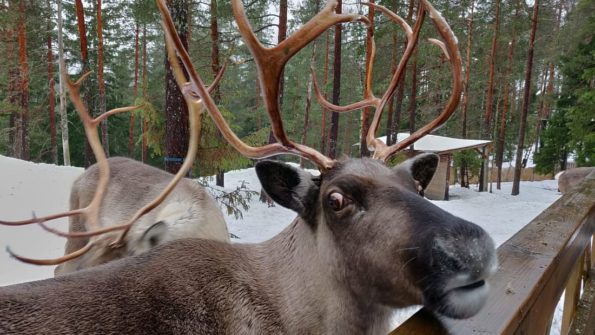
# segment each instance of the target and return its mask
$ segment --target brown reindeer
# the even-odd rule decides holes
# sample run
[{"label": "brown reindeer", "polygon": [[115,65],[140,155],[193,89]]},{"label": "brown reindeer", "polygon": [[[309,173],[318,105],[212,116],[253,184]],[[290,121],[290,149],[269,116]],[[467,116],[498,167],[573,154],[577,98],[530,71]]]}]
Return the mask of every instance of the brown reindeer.
[{"label": "brown reindeer", "polygon": [[[183,178],[168,197],[156,208],[139,219],[125,239],[121,248],[108,247],[114,239],[113,234],[101,235],[94,245],[94,249],[77,258],[68,261],[56,267],[55,274],[59,275],[101,264],[127,256],[141,253],[157,245],[182,238],[203,238],[226,242],[230,241],[227,227],[221,210],[205,189],[196,182]],[[123,222],[129,217],[131,212],[135,212],[152,199],[156,197],[174,176],[161,170],[131,159],[122,157],[108,158],[111,173],[106,193],[99,212],[100,226],[108,226],[117,222]],[[88,205],[92,200],[99,176],[99,165],[92,165],[73,183],[70,196],[70,209],[74,210]],[[85,238],[68,238],[64,253],[69,254],[85,246],[89,241]],[[69,232],[87,232],[87,226],[80,216],[70,216]]]},{"label": "brown reindeer", "polygon": [[[438,155],[426,154],[412,158],[392,169],[383,164],[387,158],[444,122],[456,107],[461,93],[460,58],[452,32],[438,12],[425,0],[421,0],[414,30],[393,13],[380,6],[372,5],[405,29],[408,39],[407,49],[388,90],[379,100],[368,92],[359,106],[376,106],[376,111],[367,142],[374,154],[374,158],[350,159],[338,162],[288,139],[281,124],[278,102],[278,85],[284,64],[300,49],[334,24],[365,19],[353,14],[335,14],[336,2],[331,0],[311,21],[278,46],[267,49],[258,42],[248,23],[241,0],[231,0],[237,24],[257,63],[262,91],[278,142],[258,148],[247,146],[232,133],[193,67],[175,31],[164,0],[157,3],[163,15],[168,45],[174,45],[189,75],[189,82],[176,78],[188,101],[201,100],[226,139],[244,155],[256,159],[287,152],[307,158],[319,165],[322,175],[315,177],[304,171],[276,161],[264,161],[256,164],[256,172],[266,192],[279,204],[295,211],[298,216],[286,229],[268,241],[250,245],[224,243],[202,239],[185,239],[162,245],[141,254],[57,278],[5,287],[0,292],[0,333],[38,334],[43,333],[186,334],[384,334],[388,329],[389,316],[394,308],[421,304],[445,316],[463,318],[474,315],[485,302],[488,290],[486,280],[495,270],[497,264],[493,240],[478,226],[451,215],[419,196],[431,179],[439,160]],[[396,145],[388,146],[374,139],[382,108],[392,94],[415,44],[426,10],[445,42],[432,41],[441,47],[453,70],[453,92],[440,117]],[[128,224],[113,229],[130,229]],[[75,93],[72,99],[81,101]],[[116,240],[111,246],[119,248]]]}]

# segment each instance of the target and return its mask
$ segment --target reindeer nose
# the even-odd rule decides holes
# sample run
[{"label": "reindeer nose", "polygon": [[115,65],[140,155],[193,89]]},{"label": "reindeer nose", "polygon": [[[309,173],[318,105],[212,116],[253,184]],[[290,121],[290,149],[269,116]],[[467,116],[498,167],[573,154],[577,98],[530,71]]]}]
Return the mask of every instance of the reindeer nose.
[{"label": "reindeer nose", "polygon": [[489,290],[489,285],[486,280],[496,271],[497,262],[494,243],[490,236],[480,227],[464,220],[457,218],[436,231],[431,250],[431,271],[434,275],[432,281],[424,290],[424,304],[439,313],[454,318],[466,318],[476,314],[486,302]]},{"label": "reindeer nose", "polygon": [[441,268],[444,274],[451,273],[456,276],[463,275],[471,280],[480,280],[485,279],[490,276],[495,272],[497,266],[497,262],[494,243],[491,237],[480,227],[467,221],[461,220],[461,222],[457,222],[454,227],[450,227],[447,233],[436,235],[432,249],[432,254],[433,264]]}]

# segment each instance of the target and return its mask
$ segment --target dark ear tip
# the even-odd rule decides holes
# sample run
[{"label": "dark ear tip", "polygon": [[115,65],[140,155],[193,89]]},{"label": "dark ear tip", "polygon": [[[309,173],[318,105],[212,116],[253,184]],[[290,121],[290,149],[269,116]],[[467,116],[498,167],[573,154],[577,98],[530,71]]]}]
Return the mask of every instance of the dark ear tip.
[{"label": "dark ear tip", "polygon": [[417,161],[418,162],[425,164],[423,165],[437,166],[441,157],[437,154],[433,153],[427,153],[420,155],[420,156]]},{"label": "dark ear tip", "polygon": [[256,169],[263,168],[267,168],[265,167],[269,166],[273,165],[274,161],[272,160],[260,160],[262,161],[258,161],[255,166]]},{"label": "dark ear tip", "polygon": [[256,172],[259,177],[264,173],[270,168],[278,164],[278,163],[272,160],[261,160],[263,161],[258,161],[255,166],[255,168]]},{"label": "dark ear tip", "polygon": [[437,166],[440,160],[440,156],[438,154],[432,153],[430,153],[428,159],[430,159],[432,163],[433,164]]}]

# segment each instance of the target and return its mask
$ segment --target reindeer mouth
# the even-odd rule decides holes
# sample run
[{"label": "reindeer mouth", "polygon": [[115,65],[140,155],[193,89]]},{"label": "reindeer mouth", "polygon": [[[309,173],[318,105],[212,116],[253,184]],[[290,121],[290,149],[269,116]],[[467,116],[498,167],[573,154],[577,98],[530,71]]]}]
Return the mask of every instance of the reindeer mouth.
[{"label": "reindeer mouth", "polygon": [[471,284],[459,287],[454,289],[455,290],[468,291],[473,290],[477,288],[479,288],[485,285],[486,285],[485,280],[480,280]]},{"label": "reindeer mouth", "polygon": [[[426,292],[426,305],[433,310],[438,313],[445,316],[458,319],[468,318],[478,313],[486,302],[489,290],[489,284],[483,279],[471,281],[467,278],[452,278],[447,285],[440,290],[430,290]],[[431,294],[432,291],[438,294]]]}]

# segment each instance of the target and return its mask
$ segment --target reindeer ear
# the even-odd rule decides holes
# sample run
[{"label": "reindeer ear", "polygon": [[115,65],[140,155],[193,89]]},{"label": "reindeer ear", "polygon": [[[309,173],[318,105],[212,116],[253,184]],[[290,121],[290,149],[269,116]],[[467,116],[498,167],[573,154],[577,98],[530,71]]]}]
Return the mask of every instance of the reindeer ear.
[{"label": "reindeer ear", "polygon": [[414,180],[416,180],[421,188],[420,192],[426,189],[435,173],[439,162],[439,156],[435,154],[431,153],[424,153],[426,154],[421,154],[409,159],[397,166],[397,170],[405,170],[410,173]]},{"label": "reindeer ear", "polygon": [[168,228],[166,222],[162,221],[158,221],[150,226],[145,230],[140,238],[139,249],[134,251],[139,252],[148,250],[158,245],[165,239],[167,232]]},{"label": "reindeer ear", "polygon": [[312,175],[304,171],[278,161],[267,160],[258,162],[255,167],[256,172],[264,190],[275,202],[282,206],[293,210],[303,216],[310,207],[310,205],[316,200],[318,187],[314,181]]}]

